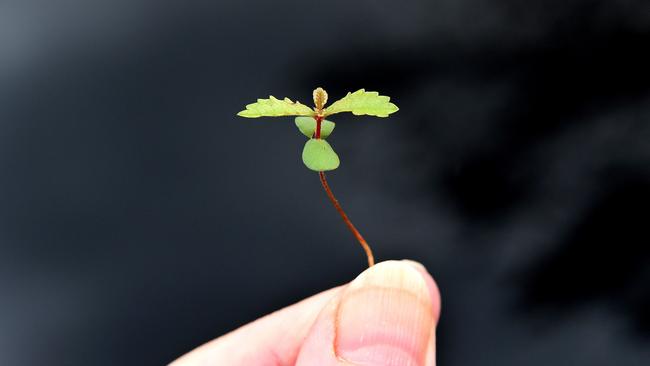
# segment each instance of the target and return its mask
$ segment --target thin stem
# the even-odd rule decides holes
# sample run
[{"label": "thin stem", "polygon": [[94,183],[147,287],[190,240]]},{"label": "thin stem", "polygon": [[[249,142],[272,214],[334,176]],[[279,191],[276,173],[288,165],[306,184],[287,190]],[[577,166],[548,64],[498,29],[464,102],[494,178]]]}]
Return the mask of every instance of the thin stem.
[{"label": "thin stem", "polygon": [[356,228],[349,219],[331,190],[327,182],[324,172],[319,172],[319,176],[323,187],[326,192],[328,197],[340,215],[347,226],[359,242],[363,248],[367,256],[368,264],[371,268],[374,264],[374,257],[372,252],[368,244]]},{"label": "thin stem", "polygon": [[320,139],[321,135],[321,128],[323,117],[319,115],[315,117],[316,123],[315,137],[316,139]]}]

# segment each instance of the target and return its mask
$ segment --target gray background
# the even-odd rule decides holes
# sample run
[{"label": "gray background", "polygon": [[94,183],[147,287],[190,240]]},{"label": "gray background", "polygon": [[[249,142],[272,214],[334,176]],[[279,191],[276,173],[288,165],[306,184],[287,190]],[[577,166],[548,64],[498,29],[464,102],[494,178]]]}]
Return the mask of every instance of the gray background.
[{"label": "gray background", "polygon": [[234,116],[244,105],[269,94],[309,102],[312,88],[324,86],[333,100],[362,87],[389,95],[402,110],[388,119],[339,115],[330,141],[342,158],[342,166],[328,176],[333,189],[380,259],[412,258],[425,264],[439,283],[443,298],[438,350],[440,365],[650,365],[650,238],[647,213],[650,203],[650,4],[645,0],[590,0],[279,1],[18,1],[0,1],[0,365],[162,365],[194,347],[255,318],[317,292],[348,281],[365,268],[365,257],[323,194],[316,174],[304,168],[299,157],[304,141],[290,119],[245,120]]}]

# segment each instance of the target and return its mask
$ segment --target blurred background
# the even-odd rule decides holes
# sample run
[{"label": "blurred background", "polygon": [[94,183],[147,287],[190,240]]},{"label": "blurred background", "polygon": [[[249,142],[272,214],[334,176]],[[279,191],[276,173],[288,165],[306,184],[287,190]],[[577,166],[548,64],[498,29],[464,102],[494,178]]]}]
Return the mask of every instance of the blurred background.
[{"label": "blurred background", "polygon": [[4,1],[0,2],[0,365],[163,365],[200,344],[263,315],[325,289],[350,281],[366,267],[365,256],[322,192],[317,175],[303,167],[300,155],[305,140],[289,118],[247,120],[234,115],[250,102],[270,94],[311,103],[311,90],[320,85],[328,90],[331,102],[360,87],[390,95],[401,110],[387,119],[334,115],[337,128],[329,140],[342,158],[342,166],[327,177],[348,214],[374,248],[378,260],[410,258],[424,263],[439,283],[443,300],[438,349],[439,365],[650,365],[650,3],[646,0],[512,0],[204,1]]}]

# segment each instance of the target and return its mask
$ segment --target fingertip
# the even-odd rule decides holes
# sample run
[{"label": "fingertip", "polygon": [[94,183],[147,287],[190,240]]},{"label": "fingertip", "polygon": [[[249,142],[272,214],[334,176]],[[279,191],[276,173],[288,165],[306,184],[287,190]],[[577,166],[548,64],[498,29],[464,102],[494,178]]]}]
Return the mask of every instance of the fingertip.
[{"label": "fingertip", "polygon": [[435,331],[440,305],[440,297],[434,281],[422,265],[409,261],[385,261],[368,268],[342,290],[324,309],[317,319],[300,352],[297,365],[358,365],[432,365],[435,361]]},{"label": "fingertip", "polygon": [[437,283],[424,265],[419,262],[413,260],[407,259],[400,260],[418,270],[423,277],[428,287],[432,302],[432,310],[437,324],[438,319],[439,320],[441,308],[441,296],[439,288]]}]

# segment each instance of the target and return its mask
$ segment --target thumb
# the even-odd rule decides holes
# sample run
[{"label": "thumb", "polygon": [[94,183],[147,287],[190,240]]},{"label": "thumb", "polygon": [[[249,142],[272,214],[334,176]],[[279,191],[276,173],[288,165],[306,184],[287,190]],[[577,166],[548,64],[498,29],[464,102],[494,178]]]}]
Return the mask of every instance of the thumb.
[{"label": "thumb", "polygon": [[435,331],[440,309],[440,298],[438,290],[432,278],[420,264],[409,261],[386,261],[369,268],[343,289],[324,307],[309,332],[298,355],[296,366],[320,365],[324,366],[345,365],[390,366],[435,366]]}]

